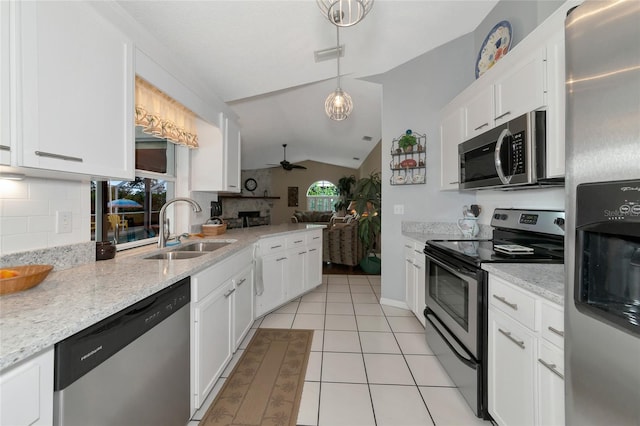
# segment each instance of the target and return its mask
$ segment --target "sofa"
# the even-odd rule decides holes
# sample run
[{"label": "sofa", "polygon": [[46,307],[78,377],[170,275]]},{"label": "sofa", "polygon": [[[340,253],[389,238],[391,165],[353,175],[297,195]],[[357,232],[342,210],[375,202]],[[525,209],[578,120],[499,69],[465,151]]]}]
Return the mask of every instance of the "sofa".
[{"label": "sofa", "polygon": [[334,219],[327,228],[323,229],[323,261],[333,263],[351,266],[352,267],[358,265],[360,261],[364,256],[364,249],[358,234],[358,221],[354,219],[342,221]]},{"label": "sofa", "polygon": [[330,222],[334,214],[332,211],[305,211],[295,210],[294,214],[291,217],[291,223],[317,223],[329,225]]}]

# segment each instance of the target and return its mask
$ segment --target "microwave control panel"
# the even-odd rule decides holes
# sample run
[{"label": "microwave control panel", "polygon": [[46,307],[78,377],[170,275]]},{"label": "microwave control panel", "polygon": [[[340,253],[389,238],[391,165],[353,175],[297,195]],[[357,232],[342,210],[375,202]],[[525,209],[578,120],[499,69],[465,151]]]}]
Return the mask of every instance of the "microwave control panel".
[{"label": "microwave control panel", "polygon": [[525,165],[525,146],[524,142],[525,132],[521,131],[510,135],[509,142],[510,150],[510,170],[504,170],[512,175],[524,173]]}]

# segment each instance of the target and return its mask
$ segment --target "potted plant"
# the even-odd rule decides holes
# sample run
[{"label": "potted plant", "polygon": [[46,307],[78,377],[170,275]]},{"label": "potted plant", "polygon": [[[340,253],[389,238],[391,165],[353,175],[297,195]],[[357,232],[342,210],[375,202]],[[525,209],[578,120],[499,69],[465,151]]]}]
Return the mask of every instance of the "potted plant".
[{"label": "potted plant", "polygon": [[381,265],[381,261],[376,255],[373,250],[376,242],[381,231],[381,218],[380,214],[381,204],[381,177],[380,172],[372,172],[368,177],[362,178],[357,182],[354,192],[354,200],[356,204],[356,211],[360,214],[360,218],[358,222],[358,234],[364,248],[364,257],[360,263],[361,268],[366,272],[371,273],[380,273]]},{"label": "potted plant", "polygon": [[413,146],[417,144],[417,139],[413,134],[412,136],[412,131],[410,129],[405,132],[405,134],[399,139],[398,144],[399,148],[400,148],[404,150],[404,152],[410,152],[413,150]]},{"label": "potted plant", "polygon": [[349,204],[353,198],[353,190],[356,183],[356,179],[354,175],[344,176],[338,180],[336,187],[337,187],[340,198],[335,202],[334,207],[337,213],[344,213],[341,215],[346,215],[346,211]]}]

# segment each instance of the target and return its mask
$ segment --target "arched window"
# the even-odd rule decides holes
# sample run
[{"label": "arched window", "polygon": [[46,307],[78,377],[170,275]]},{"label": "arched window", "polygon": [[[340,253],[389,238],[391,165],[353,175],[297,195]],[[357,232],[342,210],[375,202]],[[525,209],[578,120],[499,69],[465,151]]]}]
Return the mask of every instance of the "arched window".
[{"label": "arched window", "polygon": [[313,183],[308,189],[306,194],[307,198],[307,209],[313,211],[334,211],[334,204],[339,198],[338,188],[332,183],[328,181],[322,180]]}]

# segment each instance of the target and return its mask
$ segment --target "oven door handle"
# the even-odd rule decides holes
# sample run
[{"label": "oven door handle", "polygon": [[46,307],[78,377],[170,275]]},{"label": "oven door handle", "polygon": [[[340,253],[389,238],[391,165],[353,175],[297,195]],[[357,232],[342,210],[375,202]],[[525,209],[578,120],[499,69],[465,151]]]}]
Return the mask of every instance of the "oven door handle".
[{"label": "oven door handle", "polygon": [[[433,315],[439,323],[438,319],[433,312],[427,307],[424,311],[424,315],[426,319],[440,336],[449,348],[463,364],[473,369],[477,369],[477,364],[472,357],[467,358],[460,354],[456,348],[449,342],[449,340],[438,327],[429,317],[429,315]],[[441,326],[451,334],[450,332],[444,324]],[[458,345],[459,345],[464,349],[458,341]]]},{"label": "oven door handle", "polygon": [[468,276],[472,277],[476,277],[476,271],[466,268],[462,268],[457,266],[438,258],[436,258],[429,254],[425,253],[427,260],[431,261],[443,268],[447,270],[455,275],[455,272]]}]

